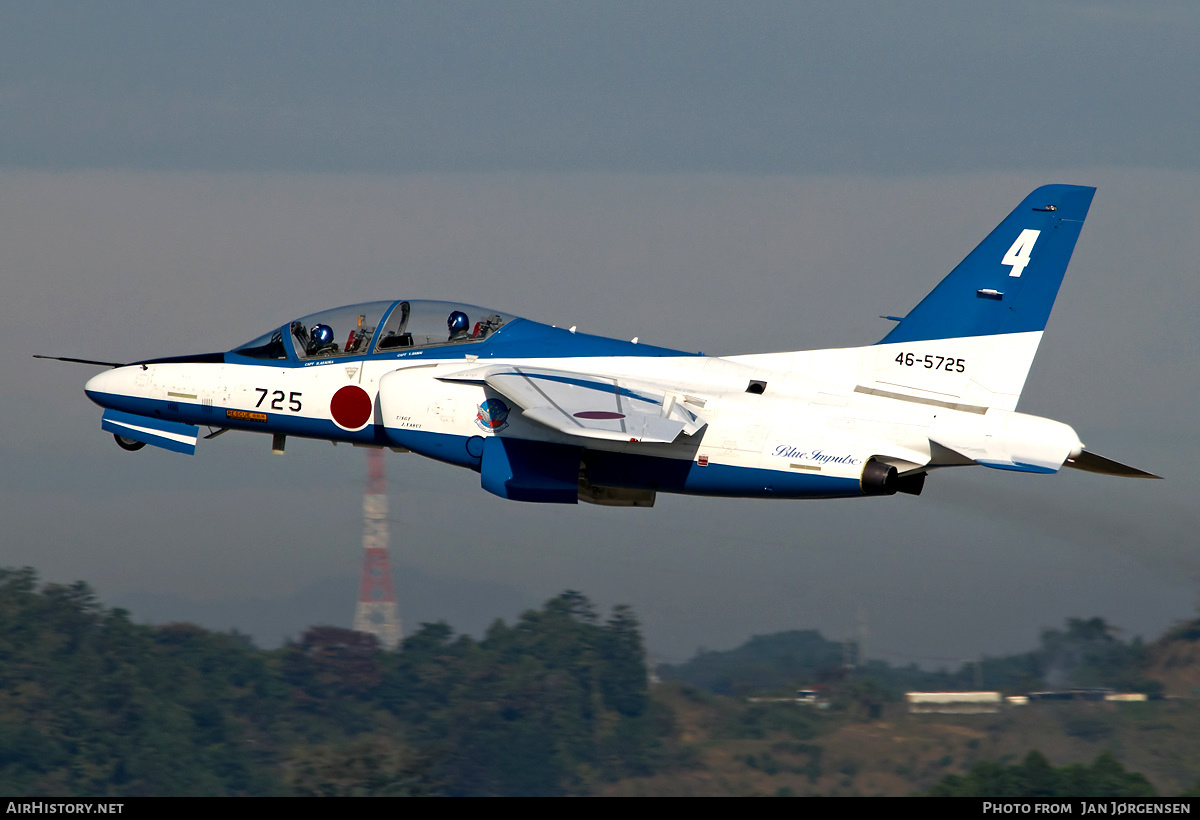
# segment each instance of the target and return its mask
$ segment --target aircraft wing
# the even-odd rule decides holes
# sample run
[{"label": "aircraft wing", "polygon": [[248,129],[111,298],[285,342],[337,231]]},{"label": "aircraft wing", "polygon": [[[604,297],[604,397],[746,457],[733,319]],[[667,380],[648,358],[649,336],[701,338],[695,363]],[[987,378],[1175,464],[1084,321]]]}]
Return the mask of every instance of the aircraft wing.
[{"label": "aircraft wing", "polygon": [[628,442],[671,443],[681,434],[693,435],[707,425],[704,420],[677,401],[673,395],[631,384],[615,378],[562,370],[505,365],[483,367],[439,377],[443,380],[482,382],[519,407],[524,417],[564,434],[581,438]]}]

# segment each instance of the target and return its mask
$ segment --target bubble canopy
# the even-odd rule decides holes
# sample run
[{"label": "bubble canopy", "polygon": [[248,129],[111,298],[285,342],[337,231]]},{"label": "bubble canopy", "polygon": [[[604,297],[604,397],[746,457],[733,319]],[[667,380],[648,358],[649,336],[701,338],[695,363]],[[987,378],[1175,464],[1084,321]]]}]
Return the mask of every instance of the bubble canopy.
[{"label": "bubble canopy", "polygon": [[430,300],[370,302],[336,308],[302,317],[234,349],[235,354],[257,359],[280,360],[304,360],[334,357],[361,356],[398,350],[480,342],[517,317],[474,305]]}]

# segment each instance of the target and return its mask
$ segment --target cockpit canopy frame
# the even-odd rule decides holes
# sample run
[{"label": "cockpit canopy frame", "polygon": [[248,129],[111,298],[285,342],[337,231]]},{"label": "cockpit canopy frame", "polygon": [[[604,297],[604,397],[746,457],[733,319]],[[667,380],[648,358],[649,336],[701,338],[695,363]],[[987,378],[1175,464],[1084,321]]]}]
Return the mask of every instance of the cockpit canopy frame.
[{"label": "cockpit canopy frame", "polygon": [[413,349],[482,342],[517,317],[474,305],[434,300],[398,300],[362,303],[335,308],[302,317],[233,349],[232,353],[254,359],[306,361],[342,357],[355,357],[404,351]]}]

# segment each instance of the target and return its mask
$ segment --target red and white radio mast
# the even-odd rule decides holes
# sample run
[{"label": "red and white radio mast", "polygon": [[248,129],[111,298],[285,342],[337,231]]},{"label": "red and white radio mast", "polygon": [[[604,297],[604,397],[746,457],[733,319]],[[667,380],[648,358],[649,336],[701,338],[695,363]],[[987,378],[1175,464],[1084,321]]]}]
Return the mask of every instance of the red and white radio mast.
[{"label": "red and white radio mast", "polygon": [[363,540],[364,556],[353,630],[374,635],[383,647],[390,650],[398,646],[402,636],[402,628],[397,609],[388,554],[388,505],[384,472],[383,450],[370,448],[367,452],[368,479],[364,496],[364,523]]}]

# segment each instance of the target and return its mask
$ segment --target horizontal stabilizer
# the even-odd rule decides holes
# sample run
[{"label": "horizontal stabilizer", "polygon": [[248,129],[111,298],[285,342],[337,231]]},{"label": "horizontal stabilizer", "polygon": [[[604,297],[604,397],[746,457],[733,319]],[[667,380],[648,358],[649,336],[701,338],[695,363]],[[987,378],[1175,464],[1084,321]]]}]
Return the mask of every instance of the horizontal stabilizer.
[{"label": "horizontal stabilizer", "polygon": [[126,439],[141,442],[188,455],[194,454],[200,428],[196,426],[108,409],[102,415],[102,429]]},{"label": "horizontal stabilizer", "polygon": [[1122,477],[1162,479],[1161,477],[1138,469],[1090,452],[1085,450],[1075,457],[1066,461],[1065,466],[1089,472]]}]

